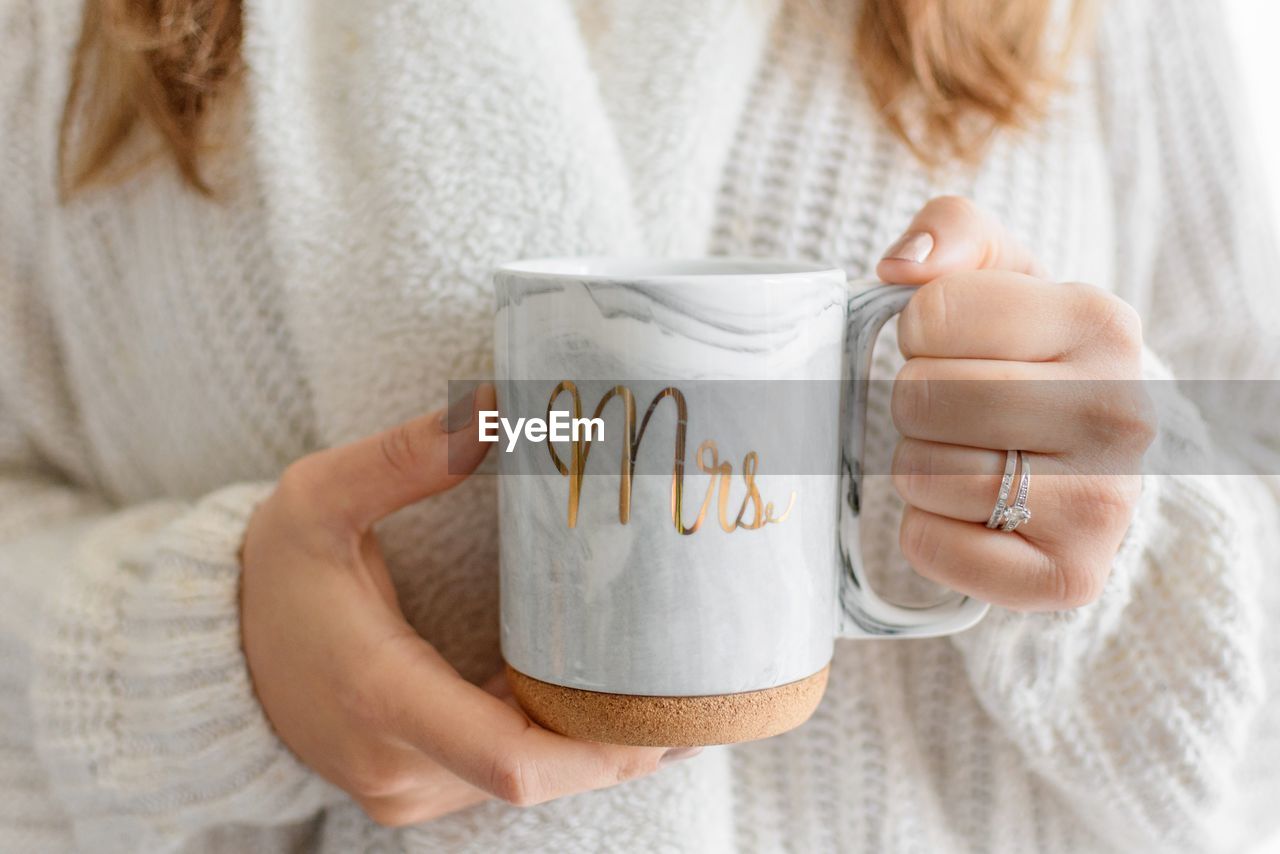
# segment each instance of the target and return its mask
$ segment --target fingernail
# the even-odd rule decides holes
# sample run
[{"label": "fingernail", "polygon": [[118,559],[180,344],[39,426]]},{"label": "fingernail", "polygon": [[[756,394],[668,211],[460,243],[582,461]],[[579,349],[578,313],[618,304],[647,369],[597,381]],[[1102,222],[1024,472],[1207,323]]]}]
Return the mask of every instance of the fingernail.
[{"label": "fingernail", "polygon": [[459,431],[471,423],[474,415],[474,401],[475,389],[469,389],[464,395],[451,403],[442,420],[445,432],[451,434]]},{"label": "fingernail", "polygon": [[923,263],[930,255],[934,247],[934,238],[930,232],[917,231],[904,234],[887,250],[883,257],[884,260],[900,260],[915,263]]},{"label": "fingernail", "polygon": [[666,751],[660,759],[659,764],[660,767],[665,766],[673,762],[693,757],[702,752],[703,748],[699,746],[692,747],[672,748]]}]

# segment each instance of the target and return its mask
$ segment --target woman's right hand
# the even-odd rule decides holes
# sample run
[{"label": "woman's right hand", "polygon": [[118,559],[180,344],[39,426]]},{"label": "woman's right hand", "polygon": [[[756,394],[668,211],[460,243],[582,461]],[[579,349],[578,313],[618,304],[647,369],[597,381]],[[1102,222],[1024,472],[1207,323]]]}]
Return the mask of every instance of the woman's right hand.
[{"label": "woman's right hand", "polygon": [[[518,805],[533,804],[650,774],[661,764],[665,749],[623,747],[573,740],[543,729],[502,698],[504,683],[495,678],[486,690],[465,681],[405,620],[372,528],[379,518],[458,484],[479,464],[487,449],[473,429],[449,435],[445,412],[436,412],[361,441],[309,455],[287,468],[274,493],[256,509],[249,523],[242,554],[241,621],[244,649],[257,694],[276,732],[303,762],[351,795],[376,822],[397,826],[426,821],[493,797]],[[483,385],[452,421],[473,424],[476,409],[495,409],[493,387]],[[672,751],[672,759],[693,751]]]}]

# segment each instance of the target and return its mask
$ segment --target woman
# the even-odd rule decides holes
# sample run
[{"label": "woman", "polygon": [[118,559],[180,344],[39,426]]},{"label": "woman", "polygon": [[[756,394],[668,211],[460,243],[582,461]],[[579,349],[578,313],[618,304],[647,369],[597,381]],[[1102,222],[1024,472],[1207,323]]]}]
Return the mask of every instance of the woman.
[{"label": "woman", "polygon": [[[1095,21],[1081,8],[1037,2],[485,2],[186,0],[2,0],[0,13],[0,651],[0,850],[29,851],[703,850],[1050,851],[1228,848],[1254,835],[1276,786],[1276,632],[1277,485],[1260,477],[1133,476],[1153,431],[1149,415],[1113,400],[880,400],[905,437],[864,525],[869,559],[884,570],[903,566],[997,606],[977,629],[946,640],[840,646],[825,703],[809,724],[780,738],[700,753],[577,743],[532,726],[505,698],[497,667],[493,478],[447,474],[442,442],[491,401],[486,390],[443,414],[446,379],[482,376],[487,368],[491,266],[514,257],[611,253],[772,255],[819,259],[925,287],[902,318],[897,355],[880,366],[918,378],[1274,378],[1279,361],[1273,269],[1252,166],[1238,151],[1220,9],[1201,0],[1101,4]],[[1032,519],[1012,534],[985,529],[1006,447],[1038,459]],[[1186,407],[1158,440],[1191,453],[1215,414]]]}]

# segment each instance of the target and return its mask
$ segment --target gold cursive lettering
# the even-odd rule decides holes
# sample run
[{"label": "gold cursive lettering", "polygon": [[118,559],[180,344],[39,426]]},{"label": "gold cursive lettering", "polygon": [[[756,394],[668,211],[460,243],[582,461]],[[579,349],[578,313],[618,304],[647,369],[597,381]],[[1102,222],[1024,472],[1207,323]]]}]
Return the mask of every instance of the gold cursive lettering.
[{"label": "gold cursive lettering", "polygon": [[[753,450],[744,457],[741,475],[748,491],[734,520],[727,515],[733,468],[729,462],[720,462],[715,442],[709,438],[699,445],[696,462],[701,472],[711,476],[698,513],[692,524],[686,525],[683,518],[684,477],[686,452],[687,402],[680,390],[672,386],[662,389],[648,405],[637,429],[635,399],[629,387],[618,385],[607,391],[595,408],[592,418],[599,418],[614,397],[622,399],[624,410],[624,432],[620,463],[619,502],[619,522],[627,524],[630,518],[634,469],[640,446],[651,419],[660,403],[670,397],[676,408],[675,436],[670,494],[670,513],[675,530],[682,535],[691,535],[700,529],[707,515],[713,495],[717,497],[717,515],[722,531],[731,532],[739,528],[753,530],[787,520],[796,501],[796,492],[791,492],[786,510],[779,516],[775,516],[773,503],[764,501],[755,480],[760,456]],[[550,441],[547,446],[553,462],[560,474],[569,478],[567,522],[570,529],[577,526],[585,468],[590,452],[590,434],[573,441],[568,464],[561,458]],[[547,404],[548,421],[557,399],[564,393],[571,395],[574,419],[583,417],[581,395],[575,383],[565,379],[554,388]],[[750,522],[743,521],[749,506],[755,511]]]}]

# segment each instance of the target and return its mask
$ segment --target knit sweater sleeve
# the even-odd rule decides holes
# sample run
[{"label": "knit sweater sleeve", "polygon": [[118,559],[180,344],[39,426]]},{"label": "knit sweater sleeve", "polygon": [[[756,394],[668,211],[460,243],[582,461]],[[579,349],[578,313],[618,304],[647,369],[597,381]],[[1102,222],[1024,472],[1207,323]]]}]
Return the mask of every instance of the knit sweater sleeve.
[{"label": "knit sweater sleeve", "polygon": [[[1280,348],[1267,320],[1280,318],[1274,246],[1256,189],[1259,177],[1241,137],[1222,8],[1206,0],[1106,5],[1096,57],[1101,115],[1113,170],[1117,291],[1140,308],[1146,329],[1145,374],[1160,411],[1160,432],[1138,507],[1099,602],[1070,612],[1028,615],[996,610],[977,628],[954,639],[986,711],[1082,821],[1142,850],[1209,850],[1227,841],[1215,828],[1222,806],[1238,800],[1242,766],[1280,759],[1278,729],[1263,719],[1277,711],[1276,642],[1262,615],[1276,614],[1280,519],[1275,462],[1277,394],[1260,382],[1254,394],[1208,380],[1275,380],[1280,373]],[[1249,784],[1275,803],[1280,798],[1272,772]],[[1208,405],[1214,391],[1235,401],[1235,412]]]},{"label": "knit sweater sleeve", "polygon": [[[271,487],[269,483],[227,486],[195,503],[159,501],[111,511],[87,511],[94,499],[35,476],[5,477],[0,485],[6,528],[21,516],[25,531],[0,544],[0,583],[7,595],[0,613],[0,646],[18,678],[0,689],[26,695],[31,754],[28,796],[56,801],[42,807],[69,820],[80,848],[107,851],[168,851],[202,832],[232,824],[275,825],[305,820],[335,794],[297,760],[275,736],[255,698],[239,643],[237,551],[248,514]],[[0,841],[6,836],[5,819],[24,820],[0,811]]]},{"label": "knit sweater sleeve", "polygon": [[41,213],[49,203],[48,145],[40,129],[50,127],[49,67],[40,57],[42,2],[0,0],[0,266],[0,789],[0,851],[44,850],[167,851],[209,828],[230,825],[281,825],[308,817],[334,792],[298,762],[276,737],[255,698],[239,642],[237,553],[247,518],[271,484],[235,484],[197,501],[163,500],[123,507],[95,480],[90,443],[85,440],[45,290],[38,285]]},{"label": "knit sweater sleeve", "polygon": [[[338,793],[302,765],[274,734],[253,692],[239,640],[238,550],[249,513],[271,488],[269,483],[231,485],[195,502],[164,500],[113,508],[91,490],[73,486],[43,465],[33,443],[18,436],[11,391],[34,386],[12,384],[12,362],[6,362],[0,413],[0,678],[0,770],[7,782],[0,803],[0,850],[30,850],[61,847],[51,829],[68,824],[80,849],[102,851],[167,851],[206,831],[228,825],[280,825],[305,820]],[[24,420],[44,421],[34,406],[23,408]]]}]

